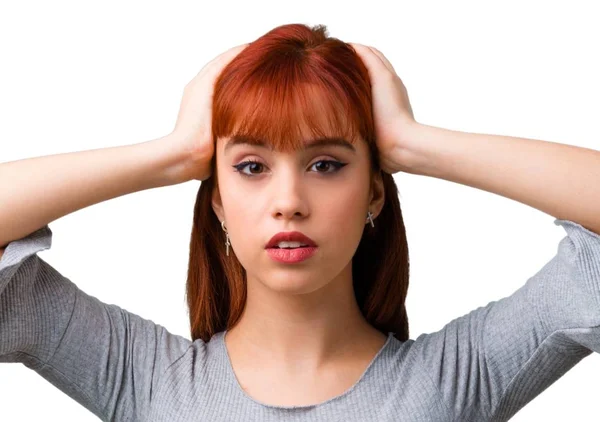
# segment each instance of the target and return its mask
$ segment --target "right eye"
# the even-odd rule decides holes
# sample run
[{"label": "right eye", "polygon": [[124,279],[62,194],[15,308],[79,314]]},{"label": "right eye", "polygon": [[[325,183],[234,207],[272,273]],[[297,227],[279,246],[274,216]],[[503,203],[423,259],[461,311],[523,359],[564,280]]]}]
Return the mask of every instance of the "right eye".
[{"label": "right eye", "polygon": [[[262,166],[262,163],[259,162],[254,160],[248,160],[233,166],[236,170],[240,174],[245,177],[252,177],[252,176],[242,171],[245,167],[251,165],[251,163],[255,169],[257,165],[258,166]],[[253,173],[251,174],[255,174],[257,173]]]}]

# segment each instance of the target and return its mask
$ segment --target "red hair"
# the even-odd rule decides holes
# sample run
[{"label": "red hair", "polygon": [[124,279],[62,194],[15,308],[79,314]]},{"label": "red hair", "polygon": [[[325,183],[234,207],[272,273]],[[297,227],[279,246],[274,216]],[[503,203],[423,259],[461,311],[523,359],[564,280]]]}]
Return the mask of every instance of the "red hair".
[{"label": "red hair", "polygon": [[[223,69],[214,86],[212,126],[213,142],[222,137],[243,136],[249,139],[262,139],[279,151],[292,151],[302,147],[303,139],[308,135],[300,132],[302,127],[308,127],[313,137],[332,135],[343,137],[351,142],[363,138],[370,150],[371,174],[381,173],[385,192],[385,204],[373,227],[367,224],[353,259],[352,269],[354,292],[361,311],[368,322],[383,333],[394,332],[397,339],[404,341],[409,338],[408,320],[405,306],[409,277],[408,245],[396,185],[392,176],[380,170],[375,138],[369,75],[367,69],[351,45],[328,36],[324,24],[311,27],[301,24],[288,24],[273,29],[250,44]],[[192,340],[201,339],[207,343],[215,333],[232,328],[240,318],[246,302],[246,272],[232,251],[228,257],[225,251],[225,234],[212,207],[212,191],[219,188],[216,178],[216,157],[212,156],[213,175],[201,184],[195,203],[186,290]]]}]

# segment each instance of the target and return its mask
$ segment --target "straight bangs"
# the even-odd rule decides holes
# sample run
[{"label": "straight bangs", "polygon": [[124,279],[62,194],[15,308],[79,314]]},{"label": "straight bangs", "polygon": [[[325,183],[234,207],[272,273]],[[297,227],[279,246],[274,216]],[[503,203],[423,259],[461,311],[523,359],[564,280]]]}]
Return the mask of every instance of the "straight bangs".
[{"label": "straight bangs", "polygon": [[213,105],[213,131],[214,141],[221,137],[241,137],[251,143],[263,143],[275,150],[289,152],[302,149],[307,141],[324,137],[341,137],[353,144],[360,138],[367,140],[368,128],[360,122],[370,121],[363,116],[371,110],[359,100],[365,96],[355,92],[358,83],[330,64],[321,62],[317,65],[311,63],[310,57],[299,55],[294,60],[282,53],[266,63],[258,59],[261,65],[251,70],[245,69],[243,65],[232,67],[222,75],[221,90],[215,93]]}]

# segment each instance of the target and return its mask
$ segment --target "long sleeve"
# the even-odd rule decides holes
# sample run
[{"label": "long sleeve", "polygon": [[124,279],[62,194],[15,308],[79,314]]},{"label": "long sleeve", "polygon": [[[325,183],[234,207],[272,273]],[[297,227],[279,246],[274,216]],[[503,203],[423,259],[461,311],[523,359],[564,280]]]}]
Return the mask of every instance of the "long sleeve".
[{"label": "long sleeve", "polygon": [[553,224],[562,226],[568,234],[559,243],[556,255],[548,262],[520,288],[509,296],[492,302],[450,322],[437,332],[418,336],[414,345],[425,370],[437,388],[455,420],[506,421],[584,358],[594,352],[600,352],[600,236],[573,221],[556,219]]},{"label": "long sleeve", "polygon": [[192,341],[170,333],[163,327],[111,304],[106,304],[84,292],[36,254],[51,247],[52,232],[47,225],[25,237],[8,244],[0,261],[0,362],[19,362],[31,369],[105,421],[143,421],[152,404],[153,396],[167,368],[188,350]]}]

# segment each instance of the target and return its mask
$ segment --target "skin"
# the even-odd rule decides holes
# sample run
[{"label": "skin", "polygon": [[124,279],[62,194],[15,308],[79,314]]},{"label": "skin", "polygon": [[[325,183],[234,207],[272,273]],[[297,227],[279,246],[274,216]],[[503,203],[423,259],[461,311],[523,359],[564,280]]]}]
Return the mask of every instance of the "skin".
[{"label": "skin", "polygon": [[[354,383],[384,341],[361,317],[351,294],[350,259],[357,246],[367,209],[378,215],[382,205],[368,188],[364,150],[337,178],[319,179],[304,171],[320,157],[277,154],[270,155],[267,151],[246,151],[247,155],[256,154],[268,167],[261,180],[243,181],[230,167],[234,159],[223,155],[223,140],[218,140],[218,176],[222,188],[214,194],[213,208],[220,219],[226,222],[234,251],[248,272],[248,306],[239,324],[226,334],[226,342],[234,370],[242,386],[254,397],[272,404],[311,404],[336,396]],[[557,218],[574,221],[596,234],[600,232],[598,183],[590,182],[600,179],[600,152],[568,145],[531,139],[452,131],[415,122],[406,88],[385,56],[374,47],[351,43],[368,69],[372,87],[375,136],[382,170],[392,175],[400,171],[443,179],[492,192],[534,207]],[[284,230],[300,230],[312,237],[320,246],[318,254],[298,268],[285,268],[269,262],[263,247],[272,234]],[[206,147],[199,144],[192,150],[191,164],[207,158]],[[186,170],[198,166],[178,166]]]},{"label": "skin", "polygon": [[[212,207],[220,221],[225,221],[233,251],[247,272],[247,301],[245,310],[238,324],[226,333],[225,341],[236,375],[242,386],[256,398],[272,404],[312,404],[342,393],[354,384],[386,341],[387,336],[372,327],[363,317],[357,304],[352,287],[352,259],[365,228],[367,211],[372,211],[375,225],[384,202],[383,187],[380,173],[371,178],[367,143],[361,139],[355,144],[356,152],[333,146],[283,153],[255,146],[239,145],[225,153],[223,149],[229,138],[219,138],[216,143],[218,188],[214,189]],[[269,239],[280,231],[301,230],[318,244],[317,254],[302,263],[282,264],[271,259],[264,248]],[[246,165],[241,171],[252,176],[246,179],[231,167],[249,159],[259,161],[261,165]],[[333,160],[349,164],[335,172],[335,166],[320,161]]]}]

